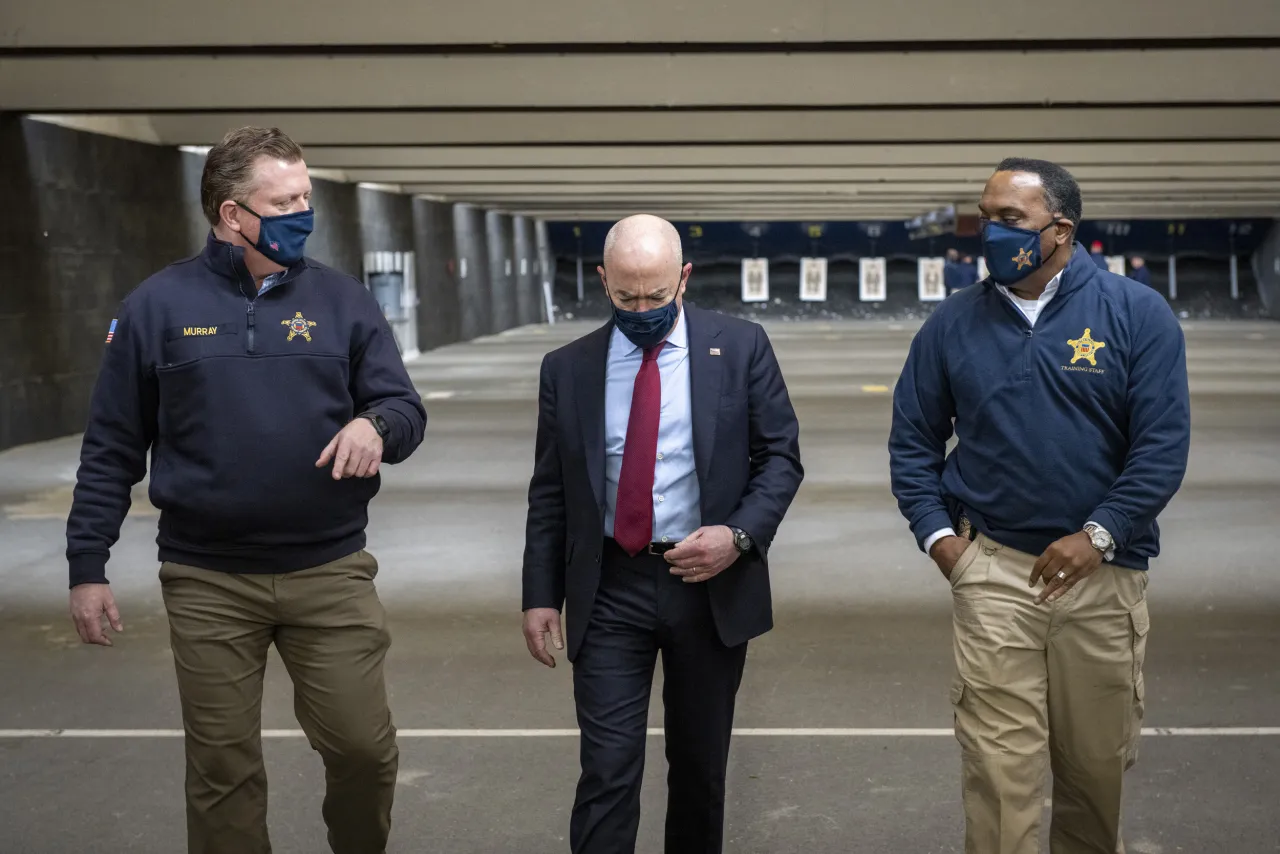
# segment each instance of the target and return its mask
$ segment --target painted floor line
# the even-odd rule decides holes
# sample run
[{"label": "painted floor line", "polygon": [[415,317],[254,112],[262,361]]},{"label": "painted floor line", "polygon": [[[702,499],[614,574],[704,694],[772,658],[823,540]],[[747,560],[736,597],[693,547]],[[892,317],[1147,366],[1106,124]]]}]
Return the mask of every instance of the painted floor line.
[{"label": "painted floor line", "polygon": [[[953,735],[952,728],[740,728],[733,731],[736,737],[803,737],[890,738],[949,737]],[[0,739],[82,738],[115,739],[180,738],[184,734],[182,729],[0,729]],[[562,738],[577,737],[578,729],[417,729],[407,728],[397,731],[400,738]],[[1152,727],[1143,729],[1143,735],[1150,737],[1267,737],[1280,736],[1280,727]],[[264,729],[261,737],[272,739],[305,737],[301,729]],[[649,728],[648,735],[663,735],[663,728]]]}]

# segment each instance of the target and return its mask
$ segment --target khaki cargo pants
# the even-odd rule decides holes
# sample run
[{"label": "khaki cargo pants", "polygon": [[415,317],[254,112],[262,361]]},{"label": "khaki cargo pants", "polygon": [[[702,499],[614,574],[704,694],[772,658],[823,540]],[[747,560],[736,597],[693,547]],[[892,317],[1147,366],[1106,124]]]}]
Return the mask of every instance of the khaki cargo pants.
[{"label": "khaki cargo pants", "polygon": [[954,636],[957,675],[952,689],[956,734],[961,747],[967,854],[1033,854],[1038,851],[1046,775],[1052,770],[1051,854],[1115,854],[1124,850],[1120,835],[1122,774],[1136,762],[1143,708],[1143,664],[1149,620],[1145,596],[1147,574],[1106,564],[1054,602],[1036,606],[1028,580],[1037,557],[1005,547],[979,534],[952,571]]},{"label": "khaki cargo pants", "polygon": [[383,662],[390,643],[383,609],[373,585],[378,563],[363,551],[326,565],[290,573],[254,575],[225,573],[166,563],[160,569],[185,728],[188,854],[270,854],[267,826],[267,783],[261,748],[261,703],[268,648],[274,643],[293,681],[296,718],[326,767],[327,790],[322,809],[332,850],[338,854],[383,854],[387,842],[398,763],[398,752],[383,679]]}]

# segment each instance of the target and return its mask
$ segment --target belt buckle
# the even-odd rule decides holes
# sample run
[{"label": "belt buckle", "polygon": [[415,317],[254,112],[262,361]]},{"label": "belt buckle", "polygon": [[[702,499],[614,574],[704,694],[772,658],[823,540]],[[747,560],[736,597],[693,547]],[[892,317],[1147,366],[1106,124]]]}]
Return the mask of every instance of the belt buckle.
[{"label": "belt buckle", "polygon": [[657,556],[661,556],[664,552],[658,551],[659,544],[651,542],[648,545],[646,550],[649,555]]}]

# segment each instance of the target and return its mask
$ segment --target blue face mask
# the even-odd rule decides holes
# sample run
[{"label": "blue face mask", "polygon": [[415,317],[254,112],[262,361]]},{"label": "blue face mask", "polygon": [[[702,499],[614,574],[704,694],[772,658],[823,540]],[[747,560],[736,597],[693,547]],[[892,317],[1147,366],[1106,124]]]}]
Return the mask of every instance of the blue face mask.
[{"label": "blue face mask", "polygon": [[260,234],[253,247],[270,260],[286,268],[292,266],[302,259],[307,238],[314,229],[314,209],[274,216],[262,216],[243,203],[236,204],[260,220]]},{"label": "blue face mask", "polygon": [[1041,234],[1056,225],[1059,220],[1055,219],[1040,230],[1019,228],[988,220],[982,230],[983,252],[991,278],[998,284],[1010,286],[1022,280],[1040,268],[1048,258],[1041,258]]},{"label": "blue face mask", "polygon": [[679,316],[680,309],[674,297],[670,302],[661,307],[642,312],[627,311],[613,306],[615,325],[633,344],[642,349],[649,349],[658,345],[664,340],[673,328]]}]

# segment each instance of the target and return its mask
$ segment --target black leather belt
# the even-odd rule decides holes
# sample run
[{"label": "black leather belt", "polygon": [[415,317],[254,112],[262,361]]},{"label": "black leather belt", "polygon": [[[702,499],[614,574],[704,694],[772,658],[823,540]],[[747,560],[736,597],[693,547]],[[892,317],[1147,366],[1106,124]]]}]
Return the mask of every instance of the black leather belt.
[{"label": "black leather belt", "polygon": [[[638,555],[648,555],[661,556],[676,548],[678,544],[670,542],[650,542]],[[626,554],[626,551],[612,538],[606,538],[606,547],[615,549],[622,554]]]}]

